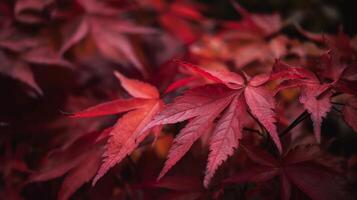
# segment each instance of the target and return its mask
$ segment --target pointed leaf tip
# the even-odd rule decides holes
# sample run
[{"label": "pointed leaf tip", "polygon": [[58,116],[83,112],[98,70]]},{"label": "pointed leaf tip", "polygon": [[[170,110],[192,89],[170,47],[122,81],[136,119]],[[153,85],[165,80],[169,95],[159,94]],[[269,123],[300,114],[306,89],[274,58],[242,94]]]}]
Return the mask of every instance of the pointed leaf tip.
[{"label": "pointed leaf tip", "polygon": [[121,83],[122,87],[131,95],[134,97],[148,99],[158,99],[160,96],[158,90],[153,86],[147,83],[134,79],[130,79],[121,74],[120,72],[116,71],[115,70],[114,74],[118,79]]}]

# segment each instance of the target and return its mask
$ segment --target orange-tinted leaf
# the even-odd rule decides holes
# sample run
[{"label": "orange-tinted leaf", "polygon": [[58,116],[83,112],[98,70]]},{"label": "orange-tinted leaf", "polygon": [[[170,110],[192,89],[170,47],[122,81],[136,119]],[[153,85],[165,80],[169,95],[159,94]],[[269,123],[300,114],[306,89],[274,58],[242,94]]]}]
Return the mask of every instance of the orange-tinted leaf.
[{"label": "orange-tinted leaf", "polygon": [[127,78],[118,72],[117,71],[113,74],[120,80],[121,84],[126,91],[134,97],[138,98],[149,99],[156,99],[160,97],[158,90],[153,86],[147,83],[142,82],[138,80],[132,79]]}]

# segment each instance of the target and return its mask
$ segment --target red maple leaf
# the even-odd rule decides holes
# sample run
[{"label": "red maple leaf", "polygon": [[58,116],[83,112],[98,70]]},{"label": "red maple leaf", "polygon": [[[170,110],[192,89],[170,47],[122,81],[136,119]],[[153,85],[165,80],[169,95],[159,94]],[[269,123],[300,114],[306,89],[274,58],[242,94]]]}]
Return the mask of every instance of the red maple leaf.
[{"label": "red maple leaf", "polygon": [[17,30],[11,27],[7,27],[9,28],[4,30],[0,34],[0,59],[2,60],[2,64],[0,67],[0,73],[4,74],[20,81],[28,85],[34,89],[40,94],[42,94],[42,90],[37,84],[34,78],[33,74],[31,70],[31,65],[48,66],[56,66],[68,68],[72,68],[74,66],[64,59],[59,57],[55,51],[48,43],[47,38],[32,37],[21,33],[20,30]]},{"label": "red maple leaf", "polygon": [[292,194],[292,186],[293,184],[313,200],[334,199],[344,199],[345,195],[342,189],[344,182],[343,176],[334,170],[320,164],[318,160],[321,156],[322,152],[316,144],[308,144],[304,145],[299,145],[291,149],[279,158],[275,158],[264,150],[256,147],[245,146],[242,148],[250,159],[255,163],[247,167],[233,176],[228,178],[223,182],[228,183],[242,183],[251,182],[258,183],[267,182],[277,176],[280,176],[280,191],[281,199],[286,200],[290,199]]},{"label": "red maple leaf", "polygon": [[356,45],[350,37],[340,29],[339,29],[338,33],[334,35],[326,33],[313,33],[303,29],[300,25],[295,25],[296,29],[303,35],[307,38],[313,41],[321,43],[328,47],[329,48],[327,49],[338,50],[341,55],[348,56],[352,56],[356,53],[357,49],[356,50]]},{"label": "red maple leaf", "polygon": [[163,103],[156,88],[149,84],[133,79],[129,79],[118,72],[115,72],[116,77],[120,80],[122,87],[134,98],[128,99],[120,99],[104,103],[74,114],[71,116],[76,118],[89,117],[94,117],[98,116],[109,115],[126,112],[117,122],[113,127],[109,134],[110,136],[106,145],[106,150],[103,156],[104,158],[103,162],[93,181],[93,185],[111,168],[116,164],[122,161],[127,155],[131,154],[146,137],[150,132],[150,130],[146,130],[143,134],[142,130],[163,107]]},{"label": "red maple leaf", "polygon": [[[319,143],[321,140],[321,125],[323,120],[332,107],[331,99],[333,94],[339,92],[349,92],[348,85],[344,85],[343,72],[348,69],[355,66],[338,65],[334,67],[334,73],[327,73],[323,74],[318,78],[313,72],[301,67],[293,67],[280,61],[277,61],[274,66],[273,72],[273,76],[279,77],[282,81],[280,85],[277,87],[277,91],[287,88],[296,87],[300,87],[301,91],[299,100],[303,105],[306,110],[310,113],[314,128],[314,133],[317,140]],[[332,62],[333,57],[327,53],[320,58],[320,64],[324,64],[326,70],[332,67],[331,65],[336,64],[336,62]],[[323,78],[327,78],[328,82]]]},{"label": "red maple leaf", "polygon": [[186,92],[169,105],[152,120],[147,126],[145,130],[157,125],[178,123],[182,121],[189,120],[189,122],[186,126],[175,139],[168,156],[165,166],[159,175],[159,179],[165,175],[188,151],[195,141],[200,138],[205,131],[217,118],[219,119],[213,131],[210,146],[210,152],[204,184],[207,187],[216,170],[220,164],[233,154],[233,150],[238,147],[239,140],[242,136],[243,122],[248,110],[270,134],[279,151],[282,152],[282,149],[275,125],[276,120],[274,112],[275,102],[273,94],[263,86],[269,80],[269,76],[261,75],[249,79],[249,77],[243,77],[236,73],[224,71],[209,71],[198,67],[188,63],[180,62],[183,66],[191,69],[201,76],[214,82],[212,84],[204,85],[190,90]]},{"label": "red maple leaf", "polygon": [[149,8],[153,9],[157,12],[158,16],[158,21],[162,27],[186,44],[190,44],[194,42],[201,35],[200,31],[199,26],[204,20],[204,16],[200,12],[200,8],[198,4],[191,3],[183,1],[177,0],[171,2],[164,0],[139,0],[138,3],[141,3]]},{"label": "red maple leaf", "polygon": [[245,9],[239,4],[233,0],[229,1],[231,2],[233,6],[239,13],[242,17],[242,18],[243,19],[238,22],[228,22],[224,24],[228,28],[240,31],[244,33],[252,34],[259,37],[265,37],[273,34],[279,31],[283,26],[281,18],[279,14],[278,13],[270,14],[253,14],[248,11]]},{"label": "red maple leaf", "polygon": [[314,128],[314,132],[317,139],[319,143],[321,139],[321,124],[323,119],[330,110],[332,105],[331,106],[330,100],[332,93],[330,90],[331,88],[331,84],[326,84],[320,83],[319,79],[310,71],[300,67],[293,67],[287,64],[280,61],[277,61],[274,66],[273,69],[274,76],[284,77],[282,82],[277,88],[277,92],[283,89],[295,87],[301,87],[301,95],[299,100],[303,104],[305,109],[311,114],[311,119],[313,120]]},{"label": "red maple leaf", "polygon": [[[62,54],[81,41],[86,37],[89,36],[93,39],[95,44],[101,55],[115,63],[122,64],[127,64],[128,60],[138,70],[144,75],[147,76],[147,71],[139,58],[135,49],[132,45],[128,36],[130,34],[150,34],[157,33],[155,29],[140,26],[128,20],[121,17],[126,11],[113,7],[106,3],[94,0],[76,0],[77,3],[80,9],[74,9],[75,18],[70,18],[66,28],[68,33],[65,35],[64,42],[60,51],[60,54]],[[61,13],[59,10],[58,16],[64,15],[72,17],[73,13]]]},{"label": "red maple leaf", "polygon": [[100,166],[101,156],[103,152],[103,147],[104,140],[98,140],[98,136],[100,136],[101,132],[94,132],[85,135],[77,140],[66,149],[58,149],[51,152],[44,158],[39,169],[30,176],[28,183],[39,182],[45,181],[62,176],[66,174],[60,190],[58,194],[58,199],[64,200],[68,198],[85,183],[89,181],[95,174]]}]

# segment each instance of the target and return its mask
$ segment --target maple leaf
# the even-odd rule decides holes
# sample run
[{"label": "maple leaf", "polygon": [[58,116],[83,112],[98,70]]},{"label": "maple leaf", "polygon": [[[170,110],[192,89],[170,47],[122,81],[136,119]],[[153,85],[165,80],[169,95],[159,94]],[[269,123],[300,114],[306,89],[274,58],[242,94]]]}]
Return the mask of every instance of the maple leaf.
[{"label": "maple leaf", "polygon": [[190,49],[193,54],[205,63],[209,60],[214,62],[229,61],[234,61],[235,66],[239,69],[258,63],[261,69],[261,64],[273,63],[275,59],[284,57],[288,55],[292,55],[300,57],[305,55],[295,49],[300,46],[297,41],[289,38],[281,34],[267,39],[261,36],[255,36],[252,34],[239,32],[229,29],[228,30],[224,30],[219,34],[210,37],[206,37],[192,45]]},{"label": "maple leaf", "polygon": [[31,65],[48,66],[56,66],[71,69],[73,68],[73,65],[64,59],[58,57],[56,53],[48,44],[50,42],[45,39],[41,39],[37,37],[30,37],[27,35],[21,34],[19,30],[11,28],[10,30],[5,30],[0,33],[0,58],[3,62],[0,68],[0,73],[4,74],[20,81],[28,85],[34,89],[40,94],[42,94],[42,90],[40,88],[37,84],[31,70]]},{"label": "maple leaf", "polygon": [[42,91],[35,81],[33,74],[29,66],[26,65],[22,63],[14,63],[3,53],[5,52],[0,51],[0,58],[3,62],[1,67],[0,70],[1,73],[7,75],[24,83],[28,85],[41,95]]},{"label": "maple leaf", "polygon": [[224,180],[225,183],[239,183],[252,182],[256,183],[267,182],[277,176],[280,176],[280,191],[281,199],[286,200],[291,199],[291,191],[293,184],[313,200],[326,199],[337,199],[346,197],[342,189],[344,181],[343,177],[338,173],[319,164],[318,159],[322,153],[318,146],[313,144],[308,144],[306,145],[299,145],[285,153],[280,159],[275,158],[264,150],[259,148],[253,148],[249,146],[245,146],[243,148],[247,155],[255,164],[244,169],[235,175]]},{"label": "maple leaf", "polygon": [[[332,97],[332,92],[326,90],[329,90],[330,85],[308,84],[304,86],[303,85],[300,99],[300,101],[311,115],[311,118],[313,122],[314,129],[314,133],[318,142],[322,141],[321,140],[321,126],[323,118],[325,118],[327,113],[331,110],[332,105],[330,101],[331,95]],[[322,94],[325,93],[327,94]]]},{"label": "maple leaf", "polygon": [[217,123],[216,127],[213,133],[210,144],[210,153],[208,159],[206,174],[204,182],[204,185],[208,186],[209,182],[212,178],[219,165],[226,160],[230,156],[235,152],[233,150],[237,148],[239,144],[239,141],[242,137],[243,124],[240,116],[244,116],[246,105],[243,104],[244,100],[237,99],[243,97],[235,97],[229,107]]},{"label": "maple leaf", "polygon": [[329,50],[330,49],[333,50],[337,50],[343,55],[349,57],[356,53],[357,50],[354,44],[352,39],[346,34],[343,32],[341,28],[338,31],[336,35],[325,33],[313,33],[303,29],[300,25],[296,24],[295,25],[296,29],[304,36],[309,39],[316,42],[321,43],[327,46]]},{"label": "maple leaf", "polygon": [[85,183],[89,181],[94,176],[100,165],[101,157],[103,150],[103,140],[99,141],[97,139],[101,132],[93,132],[81,137],[66,149],[60,149],[50,152],[43,160],[39,170],[32,173],[27,183],[40,182],[50,180],[66,174],[57,198],[62,200],[67,199]]},{"label": "maple leaf", "polygon": [[239,4],[233,0],[230,0],[233,6],[239,13],[243,18],[241,21],[237,22],[229,22],[225,23],[226,27],[240,31],[265,37],[273,34],[279,31],[282,27],[282,21],[280,15],[276,13],[272,14],[253,14],[248,11],[245,9]]},{"label": "maple leaf", "polygon": [[77,0],[77,2],[83,10],[75,19],[70,19],[70,21],[74,21],[75,24],[69,23],[67,27],[69,34],[66,34],[60,53],[63,54],[73,46],[77,44],[89,35],[92,37],[100,53],[106,58],[118,64],[124,64],[128,61],[134,65],[143,75],[148,76],[147,71],[138,57],[135,49],[132,45],[129,38],[126,36],[129,34],[150,34],[157,33],[157,31],[151,28],[143,27],[135,24],[128,20],[121,19],[120,17],[123,13],[123,10],[117,9],[106,4],[95,0]]},{"label": "maple leaf", "polygon": [[351,97],[347,102],[343,109],[343,115],[344,119],[349,126],[355,131],[357,132],[357,98],[355,98]]},{"label": "maple leaf", "polygon": [[116,164],[122,161],[127,155],[131,154],[146,137],[151,132],[147,129],[145,133],[141,133],[144,127],[152,120],[153,116],[161,110],[163,106],[163,102],[160,99],[159,93],[155,87],[149,84],[133,79],[129,79],[118,72],[115,72],[116,77],[120,80],[122,86],[128,93],[134,97],[130,99],[120,99],[101,104],[73,114],[72,117],[78,118],[85,117],[91,117],[115,114],[120,113],[127,112],[118,120],[109,133],[110,137],[106,145],[106,150],[103,155],[104,160],[93,181],[93,185],[111,168]]},{"label": "maple leaf", "polygon": [[[331,99],[333,93],[332,90],[343,93],[356,94],[353,90],[355,86],[354,79],[350,79],[347,74],[354,76],[354,65],[344,62],[339,53],[339,50],[332,50],[321,55],[316,65],[319,73],[319,79],[311,72],[303,68],[289,66],[285,63],[278,61],[275,63],[273,71],[274,71],[273,76],[279,77],[285,79],[289,79],[282,82],[277,90],[284,88],[297,87],[301,87],[301,94],[299,100],[303,104],[305,109],[311,114],[311,118],[313,122],[315,137],[319,143],[321,140],[321,124],[326,115],[332,108]],[[344,110],[345,115],[345,119],[348,124],[353,127],[352,123],[353,119],[351,115],[354,109],[348,111]],[[349,108],[348,104],[345,108]]]},{"label": "maple leaf", "polygon": [[316,66],[316,70],[323,82],[331,82],[332,80],[335,89],[340,92],[351,94],[357,96],[356,89],[356,81],[357,83],[356,76],[357,73],[356,68],[356,63],[353,58],[357,54],[355,53],[347,56],[343,54],[345,54],[345,50],[337,49],[333,49],[335,50],[330,50],[320,56],[318,64]]},{"label": "maple leaf", "polygon": [[163,0],[141,0],[137,2],[142,4],[150,9],[154,9],[158,14],[158,21],[162,27],[186,44],[188,45],[196,41],[201,34],[199,30],[199,26],[205,18],[201,15],[200,10],[199,4],[195,3],[190,3],[178,0],[170,2]]},{"label": "maple leaf", "polygon": [[306,110],[310,113],[314,128],[314,133],[317,140],[319,143],[321,140],[321,126],[323,118],[325,118],[327,113],[331,110],[332,105],[330,101],[332,94],[331,88],[333,87],[334,83],[320,83],[319,79],[311,72],[303,68],[293,67],[284,63],[280,61],[277,61],[274,66],[275,76],[280,77],[285,75],[288,80],[284,81],[278,86],[278,90],[295,87],[301,87],[301,94],[299,100],[303,105]]},{"label": "maple leaf", "polygon": [[152,120],[144,130],[157,125],[167,124],[171,124],[187,120],[191,120],[186,125],[175,138],[164,167],[160,174],[158,179],[164,176],[188,151],[196,140],[200,138],[204,132],[225,109],[227,110],[220,118],[213,132],[210,145],[210,152],[204,184],[207,188],[214,173],[220,164],[233,154],[233,149],[238,147],[239,139],[242,137],[243,117],[248,108],[252,115],[266,128],[281,153],[282,149],[275,125],[276,120],[274,114],[275,101],[271,92],[262,86],[269,80],[269,76],[262,75],[253,77],[248,83],[245,83],[243,78],[238,74],[232,72],[207,70],[191,64],[183,62],[179,62],[179,64],[196,72],[196,74],[212,81],[212,84],[205,85],[189,90],[169,105]]},{"label": "maple leaf", "polygon": [[244,79],[236,74],[227,70],[214,70],[204,69],[204,70],[197,66],[175,59],[174,61],[178,64],[183,67],[182,73],[187,75],[190,77],[180,79],[174,82],[168,86],[165,92],[167,93],[184,86],[188,86],[192,88],[206,84],[219,83],[225,84],[228,87],[234,89],[240,89],[244,83]]}]

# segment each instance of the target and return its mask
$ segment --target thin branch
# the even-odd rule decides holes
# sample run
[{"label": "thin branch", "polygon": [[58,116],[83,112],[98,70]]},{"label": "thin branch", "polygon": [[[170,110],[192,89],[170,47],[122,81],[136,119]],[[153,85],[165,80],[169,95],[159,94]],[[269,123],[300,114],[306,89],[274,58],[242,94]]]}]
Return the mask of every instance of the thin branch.
[{"label": "thin branch", "polygon": [[279,135],[280,138],[284,136],[291,130],[296,127],[299,123],[306,119],[309,115],[310,114],[306,111],[305,111],[299,115],[286,129],[282,131]]},{"label": "thin branch", "polygon": [[337,105],[344,106],[346,104],[342,103],[336,102],[331,101],[332,104]]},{"label": "thin branch", "polygon": [[342,112],[342,111],[333,106],[332,105],[332,109],[337,112],[341,114]]}]

